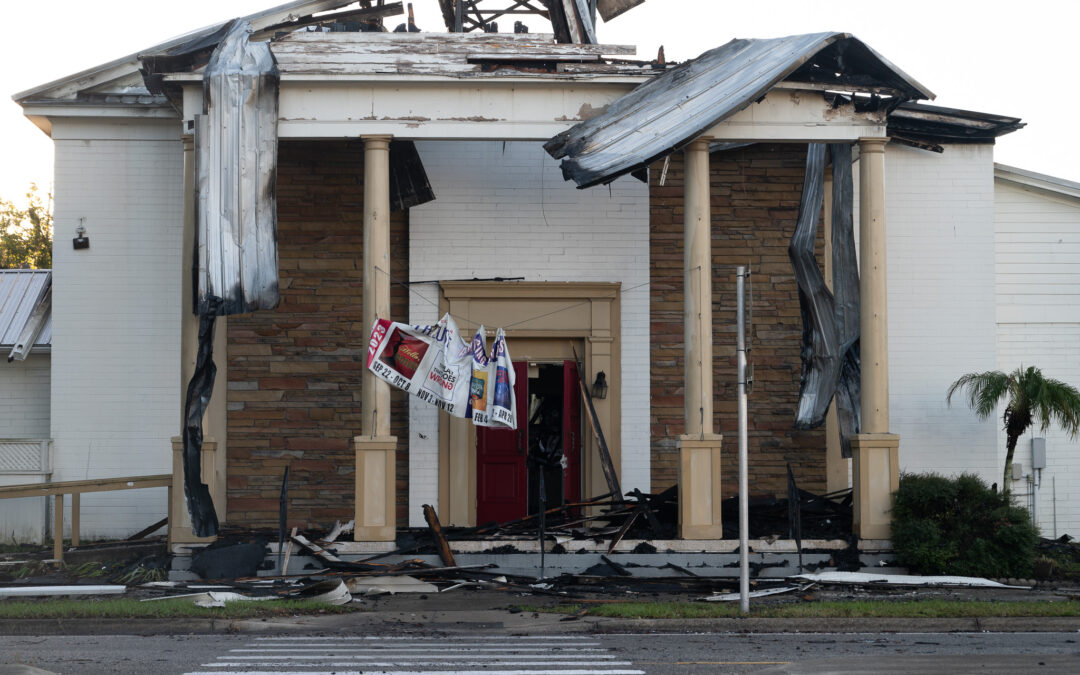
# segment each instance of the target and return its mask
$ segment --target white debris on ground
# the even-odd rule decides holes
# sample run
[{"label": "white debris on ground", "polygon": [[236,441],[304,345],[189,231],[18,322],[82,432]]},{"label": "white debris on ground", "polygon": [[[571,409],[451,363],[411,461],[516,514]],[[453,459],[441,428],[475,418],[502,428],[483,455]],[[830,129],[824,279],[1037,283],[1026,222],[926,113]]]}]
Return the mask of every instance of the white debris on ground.
[{"label": "white debris on ground", "polygon": [[875,574],[859,572],[837,572],[833,571],[792,576],[788,579],[825,583],[912,586],[950,586],[1000,588],[1031,588],[1028,586],[1003,584],[986,578],[958,576],[932,576]]}]

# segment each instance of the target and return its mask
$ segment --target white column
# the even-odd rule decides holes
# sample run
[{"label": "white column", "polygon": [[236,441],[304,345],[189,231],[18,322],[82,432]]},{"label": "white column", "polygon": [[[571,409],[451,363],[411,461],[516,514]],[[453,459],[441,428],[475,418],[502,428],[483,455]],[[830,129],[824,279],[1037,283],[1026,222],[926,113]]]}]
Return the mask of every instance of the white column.
[{"label": "white column", "polygon": [[[390,386],[365,369],[362,380],[362,434],[354,439],[356,466],[355,482],[356,492],[354,537],[356,541],[376,541],[393,542],[396,536],[396,438],[390,435]],[[363,278],[362,317],[365,331],[369,331],[377,318],[390,318],[390,251],[389,152],[390,136],[364,137]]]},{"label": "white column", "polygon": [[685,151],[684,226],[685,233],[684,256],[684,291],[685,423],[687,436],[700,436],[713,433],[712,322],[711,216],[710,206],[709,139],[701,138],[692,142]]},{"label": "white column", "polygon": [[[182,137],[184,154],[183,215],[179,282],[180,286],[181,374],[178,417],[180,436],[172,438],[174,486],[170,496],[172,513],[176,515],[176,522],[169,525],[170,543],[213,541],[216,537],[202,538],[193,536],[183,488],[182,439],[188,385],[195,370],[198,348],[199,317],[193,310],[194,298],[192,268],[195,255],[196,201],[195,152],[193,136],[186,135]],[[227,325],[225,317],[216,317],[213,345],[213,356],[217,371],[210,401],[203,418],[204,440],[200,457],[201,467],[201,479],[209,488],[220,525],[226,523],[227,503],[226,477],[227,473],[227,454],[225,447],[227,436]]]},{"label": "white column", "polygon": [[[364,141],[363,272],[362,318],[365,331],[370,331],[377,318],[390,318],[389,222],[390,218],[389,189],[389,137],[364,137]],[[390,436],[390,385],[365,369],[362,382],[362,432],[364,436]]]},{"label": "white column", "polygon": [[886,254],[885,192],[885,149],[888,138],[862,138],[860,143],[860,305],[861,395],[861,432],[852,439],[852,461],[855,534],[865,539],[888,539],[891,534],[892,495],[899,487],[898,449],[899,437],[889,432]]},{"label": "white column", "polygon": [[862,432],[867,433],[887,433],[889,429],[888,386],[888,338],[886,266],[885,175],[884,155],[887,138],[862,138],[860,142],[860,341],[862,405]]},{"label": "white column", "polygon": [[180,414],[182,427],[184,423],[183,417],[183,407],[189,382],[193,374],[197,355],[198,317],[193,311],[192,267],[194,254],[195,228],[195,211],[194,142],[192,136],[185,136],[183,140],[184,155],[183,216],[181,252],[180,286],[181,296],[181,409]]},{"label": "white column", "polygon": [[686,432],[679,440],[680,453],[679,474],[679,532],[683,539],[722,539],[721,508],[721,436],[714,434],[713,414],[712,288],[709,138],[699,138],[685,148],[684,189],[684,411]]}]

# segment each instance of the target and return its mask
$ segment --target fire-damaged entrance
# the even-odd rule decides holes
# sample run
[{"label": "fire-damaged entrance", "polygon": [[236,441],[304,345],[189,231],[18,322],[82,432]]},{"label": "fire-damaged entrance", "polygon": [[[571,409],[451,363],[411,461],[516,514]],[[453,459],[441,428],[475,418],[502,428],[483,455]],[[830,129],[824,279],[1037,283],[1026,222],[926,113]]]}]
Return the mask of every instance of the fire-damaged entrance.
[{"label": "fire-damaged entrance", "polygon": [[515,361],[518,430],[483,428],[477,429],[477,522],[482,523],[493,521],[504,522],[537,513],[542,509],[578,501],[581,495],[582,404],[576,363],[570,360],[550,363]]},{"label": "fire-damaged entrance", "polygon": [[[529,466],[528,457],[540,458],[541,429],[557,429],[560,440],[570,443],[565,474],[561,467],[549,469],[544,478],[548,504],[572,503],[609,492],[596,440],[586,421],[575,362],[580,364],[585,384],[592,383],[602,370],[609,385],[605,399],[593,399],[598,423],[605,433],[614,468],[621,466],[621,350],[620,287],[619,283],[441,281],[439,311],[452,313],[464,335],[480,326],[505,326],[510,356],[517,365],[515,386],[521,435],[504,430],[501,448],[491,447],[490,439],[480,440],[481,434],[491,434],[462,419],[440,414],[438,421],[438,512],[444,525],[473,526],[494,521],[504,522],[536,511],[539,500],[539,469]],[[496,476],[512,475],[518,482],[504,483]],[[504,466],[491,466],[495,455]],[[418,456],[421,438],[414,439]],[[558,416],[550,411],[557,406]]]}]

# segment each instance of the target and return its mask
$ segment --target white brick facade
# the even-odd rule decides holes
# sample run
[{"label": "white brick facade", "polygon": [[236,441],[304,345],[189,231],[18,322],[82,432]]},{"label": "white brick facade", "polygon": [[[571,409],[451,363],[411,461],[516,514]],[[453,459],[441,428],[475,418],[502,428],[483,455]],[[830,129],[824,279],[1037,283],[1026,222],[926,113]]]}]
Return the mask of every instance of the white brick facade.
[{"label": "white brick facade", "polygon": [[[48,439],[50,431],[49,411],[50,397],[50,354],[32,353],[24,360],[0,364],[0,443],[5,439]],[[46,497],[0,500],[0,543],[41,543],[44,539],[47,518]],[[18,468],[29,467],[29,463],[10,461],[12,457],[8,456],[8,461],[0,461],[0,485],[12,485],[40,482],[48,478],[44,475],[32,472],[14,473]]]},{"label": "white brick facade", "polygon": [[[1038,366],[1045,375],[1080,388],[1080,204],[1075,200],[1023,188],[998,179],[995,191],[996,254],[995,263],[998,304],[998,369],[1009,372],[1021,366]],[[1080,440],[1072,439],[1055,426],[1046,432],[1034,428],[1020,439],[1013,461],[1022,463],[1024,475],[1031,475],[1031,437],[1046,437],[1047,467],[1042,473],[1036,513],[1043,536],[1080,535]],[[1026,480],[1012,484],[1018,502],[1030,504],[1030,487]],[[1005,452],[1004,433],[999,433],[999,464],[1003,468]]]},{"label": "white brick facade", "polygon": [[[55,480],[171,473],[170,437],[180,431],[180,324],[182,196],[182,149],[179,123],[143,120],[125,123],[97,120],[89,122],[56,120],[52,123],[55,146],[55,232],[53,294],[52,414],[51,435],[55,444]],[[82,498],[82,532],[84,537],[127,536],[166,515],[165,488],[89,494]],[[92,244],[88,250],[74,250],[69,243],[81,221]]]},{"label": "white brick facade", "polygon": [[48,438],[50,431],[50,355],[32,352],[24,361],[15,361],[8,363],[0,363],[0,438]]},{"label": "white brick facade", "polygon": [[[622,178],[608,187],[579,190],[563,179],[558,164],[545,153],[540,143],[514,142],[425,142],[417,144],[437,200],[410,210],[410,280],[524,277],[526,281],[621,282],[622,396],[622,428],[608,440],[622,448],[622,485],[627,489],[650,490],[649,434],[649,187],[633,178]],[[424,525],[420,505],[438,502],[438,416],[431,407],[412,401],[410,412],[410,526]],[[430,323],[438,320],[437,285],[411,285],[409,321],[413,323]]]},{"label": "white brick facade", "polygon": [[964,373],[991,370],[996,367],[994,269],[990,262],[994,256],[993,162],[991,145],[948,145],[940,155],[892,143],[886,153],[886,198],[890,403],[891,431],[900,435],[900,466],[904,472],[977,473],[989,483],[1001,480],[996,455],[998,423],[979,420],[961,399],[947,407],[945,397],[949,385]]}]

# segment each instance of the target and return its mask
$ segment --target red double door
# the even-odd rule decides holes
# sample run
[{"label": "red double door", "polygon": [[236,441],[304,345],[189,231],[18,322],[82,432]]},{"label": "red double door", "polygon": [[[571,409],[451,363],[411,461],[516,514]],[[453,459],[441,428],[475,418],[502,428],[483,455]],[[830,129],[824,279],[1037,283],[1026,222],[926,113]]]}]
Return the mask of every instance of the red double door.
[{"label": "red double door", "polygon": [[[529,387],[528,366],[527,362],[514,362],[516,380],[515,387],[518,426],[516,430],[477,428],[477,523],[506,522],[529,515],[529,489],[530,471],[536,472],[542,469],[528,464],[529,440]],[[576,363],[566,360],[562,365],[562,386],[561,443],[567,462],[561,487],[561,499],[568,503],[579,501],[581,494],[581,400]],[[550,499],[553,495],[560,496],[548,482],[549,508],[558,505],[559,499]]]}]

